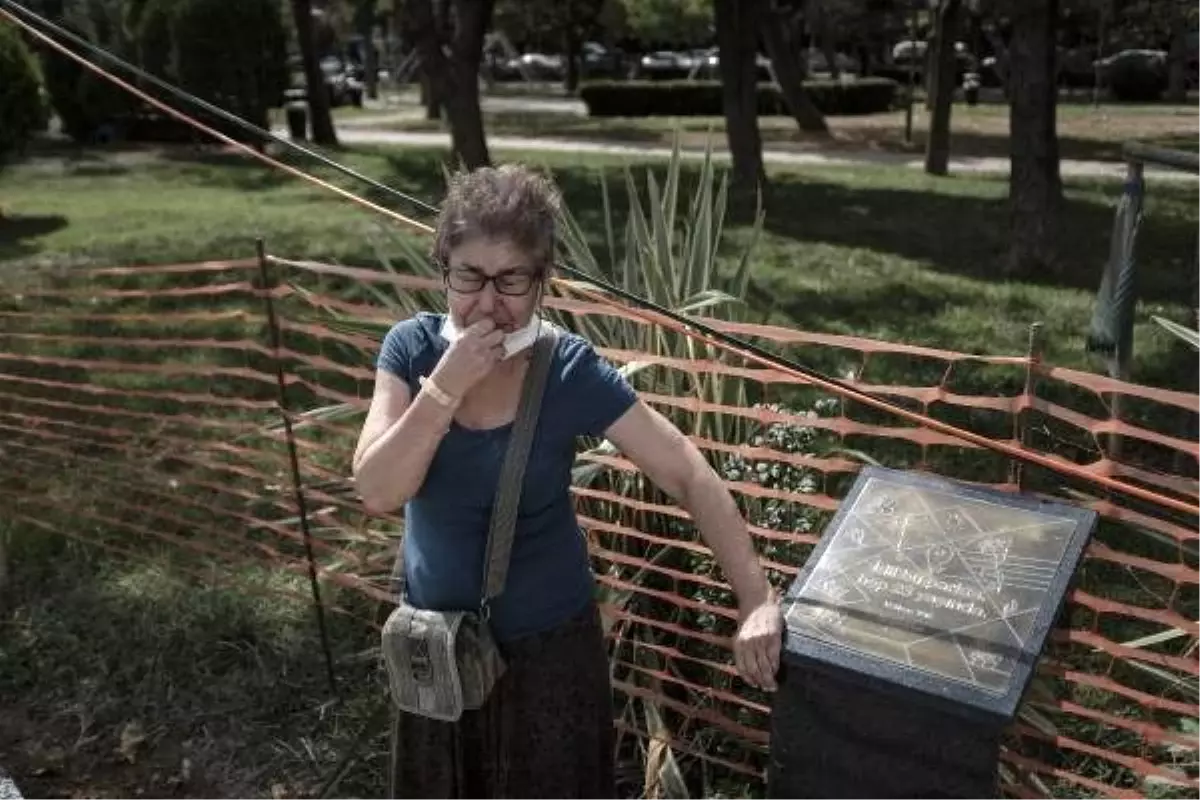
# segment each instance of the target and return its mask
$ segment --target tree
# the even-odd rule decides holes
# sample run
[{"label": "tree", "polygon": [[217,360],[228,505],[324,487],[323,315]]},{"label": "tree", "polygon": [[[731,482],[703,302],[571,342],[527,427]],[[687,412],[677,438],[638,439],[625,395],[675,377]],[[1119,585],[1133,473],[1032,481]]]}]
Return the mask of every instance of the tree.
[{"label": "tree", "polygon": [[354,0],[354,30],[362,38],[364,79],[366,96],[373,100],[378,98],[378,55],[375,47],[374,30],[380,14],[378,0]]},{"label": "tree", "polygon": [[[39,57],[46,91],[63,132],[79,143],[90,141],[103,124],[130,114],[136,106],[135,99],[122,89],[49,46],[40,43],[33,46]],[[132,48],[126,37],[120,4],[115,0],[85,3],[74,0],[49,0],[31,7],[33,11],[49,18],[73,34],[123,58],[133,58]]]},{"label": "tree", "polygon": [[935,16],[933,38],[929,48],[933,55],[930,83],[932,110],[926,154],[925,169],[928,174],[945,175],[948,170],[952,101],[955,88],[956,64],[955,42],[957,37],[961,0],[940,0]]},{"label": "tree", "polygon": [[34,58],[15,28],[6,22],[0,20],[0,167],[10,154],[21,151],[32,134],[44,128],[48,120],[47,113],[41,94],[39,75]]},{"label": "tree", "polygon": [[795,28],[790,19],[790,10],[775,0],[771,0],[762,14],[762,30],[763,40],[774,71],[775,77],[787,106],[802,131],[829,135],[829,129],[824,116],[811,100],[803,84],[807,71],[807,58],[798,59],[793,35]]},{"label": "tree", "polygon": [[329,95],[317,56],[311,0],[290,0],[298,45],[301,54],[304,70],[313,140],[318,144],[334,147],[338,146],[338,140],[333,123]]},{"label": "tree", "polygon": [[[1197,5],[1191,0],[1171,0],[1166,4],[1167,22],[1169,41],[1167,57],[1168,76],[1166,99],[1172,102],[1183,103],[1187,98],[1187,40],[1189,32],[1194,27]],[[1189,15],[1192,19],[1189,26]]]},{"label": "tree", "polygon": [[494,13],[494,29],[503,32],[510,41],[523,43],[527,46],[561,51],[563,55],[563,74],[564,90],[572,93],[577,89],[580,78],[580,51],[581,43],[602,33],[603,23],[620,17],[611,11],[606,15],[606,6],[616,4],[614,0],[498,0]]},{"label": "tree", "polygon": [[1011,236],[1008,270],[1013,276],[1031,276],[1042,270],[1058,271],[1059,263],[1058,244],[1062,213],[1063,197],[1056,126],[1056,26],[1059,0],[1019,1],[1012,4],[1009,75],[1011,167],[1009,196]]},{"label": "tree", "polygon": [[[288,82],[286,32],[277,0],[240,0],[235,4],[222,0],[177,0],[173,3],[170,21],[170,35],[173,69],[180,85],[197,96],[261,128],[267,128],[269,109],[278,105]],[[214,126],[235,137],[245,136],[217,122]]]},{"label": "tree", "polygon": [[744,210],[746,204],[760,191],[766,189],[767,182],[763,162],[761,138],[757,118],[757,88],[756,47],[764,0],[714,0],[714,20],[717,32],[724,112],[726,120],[727,139],[733,162],[733,189],[738,201],[734,205],[734,211]]},{"label": "tree", "polygon": [[495,0],[453,0],[450,9],[442,9],[453,13],[450,20],[438,20],[431,0],[409,0],[405,4],[424,72],[431,89],[444,104],[450,127],[454,156],[469,170],[490,164],[480,105],[478,76],[481,62],[484,37],[491,20]]},{"label": "tree", "polygon": [[805,14],[811,28],[816,34],[832,78],[836,80],[840,78],[840,68],[836,58],[836,29],[834,17],[837,5],[829,0],[807,0]]},{"label": "tree", "polygon": [[621,4],[624,8],[624,17],[629,35],[645,44],[698,44],[709,39],[713,33],[714,11],[711,0],[609,0]]}]

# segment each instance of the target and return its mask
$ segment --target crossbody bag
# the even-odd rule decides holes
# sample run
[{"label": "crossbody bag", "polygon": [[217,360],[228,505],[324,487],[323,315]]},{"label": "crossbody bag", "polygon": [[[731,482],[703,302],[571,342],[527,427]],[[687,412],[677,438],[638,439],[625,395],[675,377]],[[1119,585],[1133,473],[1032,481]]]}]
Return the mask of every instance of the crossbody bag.
[{"label": "crossbody bag", "polygon": [[485,551],[483,586],[478,610],[442,611],[415,608],[408,601],[404,583],[402,558],[398,558],[393,577],[398,585],[398,603],[384,624],[382,634],[382,654],[388,676],[390,694],[398,709],[443,721],[457,721],[464,711],[480,709],[507,667],[491,631],[489,603],[502,592],[507,575],[523,480],[549,367],[557,337],[552,326],[536,340],[498,482]]}]

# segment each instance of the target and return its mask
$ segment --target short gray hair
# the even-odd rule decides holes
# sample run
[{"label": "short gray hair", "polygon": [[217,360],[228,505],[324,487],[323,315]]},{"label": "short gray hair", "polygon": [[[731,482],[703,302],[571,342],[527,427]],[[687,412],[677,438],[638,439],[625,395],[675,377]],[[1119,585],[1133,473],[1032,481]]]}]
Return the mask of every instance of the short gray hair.
[{"label": "short gray hair", "polygon": [[437,221],[432,255],[442,268],[448,265],[450,251],[463,242],[477,236],[507,239],[530,256],[541,273],[548,272],[553,261],[556,237],[556,218],[561,207],[561,196],[550,180],[521,165],[506,165],[498,167],[484,167],[452,176]]}]

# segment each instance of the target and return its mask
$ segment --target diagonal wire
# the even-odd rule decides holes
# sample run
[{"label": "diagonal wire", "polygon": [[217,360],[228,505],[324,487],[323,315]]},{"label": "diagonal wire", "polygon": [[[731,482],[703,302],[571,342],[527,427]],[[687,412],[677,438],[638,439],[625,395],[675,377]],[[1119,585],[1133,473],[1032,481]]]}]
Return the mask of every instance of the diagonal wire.
[{"label": "diagonal wire", "polygon": [[[659,324],[669,320],[668,327],[693,338],[722,347],[760,365],[809,381],[818,387],[914,423],[986,449],[1158,505],[1193,516],[1200,516],[1200,507],[1108,476],[1093,474],[1077,465],[989,438],[899,406],[852,385],[771,353],[739,338],[722,332],[560,262],[559,270],[602,289],[602,293],[574,284],[566,284],[570,289],[605,305],[621,306],[605,293],[619,297],[635,306],[624,310],[645,320]],[[435,231],[432,227],[277,160],[202,123],[185,113],[153,97],[94,64],[12,14],[9,9],[15,8],[53,28],[58,28],[41,17],[9,0],[0,0],[0,14],[60,52],[166,113],[263,162],[339,195],[367,209],[396,221],[415,231],[428,235]],[[204,103],[181,89],[176,94],[194,103]],[[388,193],[413,201],[409,196],[388,187]]]},{"label": "diagonal wire", "polygon": [[11,0],[0,0],[0,6],[27,19],[36,21],[36,24],[91,54],[177,98],[250,133],[261,139],[272,141],[305,155],[338,172],[412,205],[423,211],[436,214],[438,209],[420,199],[382,183],[318,152],[259,127],[184,90],[171,84],[60,26]]}]

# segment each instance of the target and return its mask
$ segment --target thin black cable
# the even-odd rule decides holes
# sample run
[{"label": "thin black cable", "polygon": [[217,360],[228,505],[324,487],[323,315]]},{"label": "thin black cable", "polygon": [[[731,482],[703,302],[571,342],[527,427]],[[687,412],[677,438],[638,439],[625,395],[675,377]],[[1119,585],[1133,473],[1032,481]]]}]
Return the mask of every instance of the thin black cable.
[{"label": "thin black cable", "polygon": [[[907,410],[877,395],[767,351],[733,336],[718,331],[694,319],[689,318],[658,305],[649,300],[610,284],[598,277],[560,263],[556,266],[564,272],[641,307],[658,313],[684,327],[725,345],[740,348],[762,362],[796,373],[817,383],[832,387],[850,399],[868,403],[906,419],[916,416],[935,429],[948,428],[942,432],[981,446],[987,446],[1016,459],[1059,471],[1049,458],[1034,455],[994,443],[981,444],[985,437]],[[84,47],[147,78],[156,84],[164,86],[176,96],[232,119],[237,119],[184,91],[176,89],[129,65],[98,47],[82,41]],[[375,181],[316,154],[311,154],[347,175],[377,187],[388,193],[432,210],[436,208]],[[1096,477],[1089,477],[1094,481],[1126,494],[1146,499],[1150,493],[1137,486],[1110,479],[1100,480]],[[50,28],[61,32],[71,41],[80,41],[78,38],[30,11],[17,5],[10,0],[0,0],[0,6],[10,10],[16,7],[23,14],[38,20]],[[1171,507],[1194,516],[1200,511],[1195,506],[1160,495],[1150,500],[1161,505],[1165,499]],[[340,189],[336,190],[364,203],[370,202],[347,191]],[[397,213],[376,205],[377,210],[404,219]],[[257,127],[244,122],[244,126],[261,133]],[[289,146],[295,146],[289,142],[278,140]],[[83,57],[76,54],[77,58],[88,63]],[[102,68],[96,67],[97,71],[103,72]],[[270,138],[275,139],[272,134],[267,134]],[[237,120],[240,126],[244,121]]]},{"label": "thin black cable", "polygon": [[[438,214],[439,208],[349,168],[329,158],[258,127],[154,76],[59,26],[11,0],[0,0],[0,5],[36,21],[50,31],[79,46],[186,102],[260,136],[277,142],[311,157],[349,177],[360,181],[433,214]],[[761,357],[771,359],[796,370],[844,388],[837,380],[768,353],[744,341],[709,328],[653,302],[610,284],[591,274],[559,262],[556,267],[566,274],[591,283],[607,292],[711,336],[754,352]]]},{"label": "thin black cable", "polygon": [[[10,0],[0,0],[0,5],[12,12],[31,18],[50,30],[177,97],[193,104],[237,126],[302,153],[349,177],[363,182],[377,189],[430,212],[436,213],[435,207],[348,168],[333,160],[255,126],[157,78],[80,38]],[[597,277],[560,263],[558,268],[625,300],[669,318],[686,328],[703,333],[712,339],[741,348],[768,363],[781,366],[806,376],[817,378],[841,390],[850,397],[867,397],[887,406],[891,405],[858,387],[854,387],[769,352],[736,337],[725,334],[697,321],[671,311],[637,295],[605,282]],[[335,774],[333,783],[340,778],[340,774]],[[1021,454],[1022,460],[1033,460]]]},{"label": "thin black cable", "polygon": [[[329,158],[258,127],[236,116],[154,76],[78,36],[11,0],[0,0],[0,5],[29,18],[63,38],[186,102],[260,136],[277,142],[311,157],[349,177],[360,181],[433,214],[440,212],[437,207],[353,170]],[[754,352],[760,356],[783,364],[792,369],[848,389],[837,380],[766,352],[744,341],[712,329],[644,298],[607,283],[596,276],[558,261],[556,267],[566,274],[591,283],[607,292],[711,336]]]},{"label": "thin black cable", "polygon": [[95,56],[212,115],[254,134],[263,139],[275,142],[305,155],[342,174],[430,213],[437,214],[437,208],[421,200],[371,178],[317,152],[259,127],[188,92],[170,84],[77,35],[11,0],[0,0],[0,5],[10,11],[34,21],[29,24],[39,25],[72,43],[87,50]]},{"label": "thin black cable", "polygon": [[[247,130],[301,152],[347,176],[436,215],[438,207],[384,184],[326,157],[280,137],[205,101],[185,90],[177,88],[78,36],[12,0],[0,0],[0,5],[35,20],[49,30],[80,47],[152,84],[182,100]],[[557,269],[635,304],[728,343],[733,344],[803,373],[842,387],[840,381],[768,353],[741,339],[711,329],[642,297],[606,282],[597,276],[558,261]],[[860,389],[851,391],[862,393]]]}]

